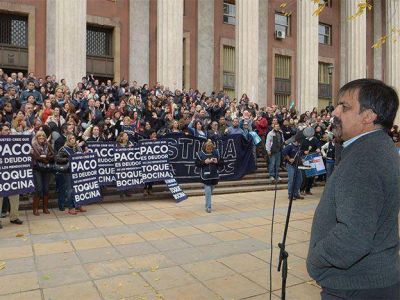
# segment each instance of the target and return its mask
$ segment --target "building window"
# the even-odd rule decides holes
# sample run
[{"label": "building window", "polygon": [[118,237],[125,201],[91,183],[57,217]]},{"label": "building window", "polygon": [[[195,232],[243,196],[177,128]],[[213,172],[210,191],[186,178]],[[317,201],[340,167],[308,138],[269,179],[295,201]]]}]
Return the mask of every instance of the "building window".
[{"label": "building window", "polygon": [[285,56],[276,54],[275,57],[275,104],[279,106],[288,106],[291,94],[291,56]]},{"label": "building window", "polygon": [[28,48],[28,18],[24,16],[15,15],[7,14],[0,14],[0,44],[22,48]]},{"label": "building window", "polygon": [[331,103],[332,99],[332,76],[330,68],[332,69],[331,64],[319,62],[318,67],[318,87],[319,109],[322,109],[327,107]]},{"label": "building window", "polygon": [[319,43],[322,44],[331,45],[331,26],[326,24],[320,23],[319,24]]},{"label": "building window", "polygon": [[113,29],[93,26],[87,26],[87,56],[112,57],[112,33]]},{"label": "building window", "polygon": [[285,32],[285,34],[287,37],[290,33],[290,27],[289,29],[290,23],[290,16],[286,16],[283,14],[279,13],[275,13],[275,31],[281,31]]},{"label": "building window", "polygon": [[231,3],[229,3],[226,1],[224,1],[223,6],[223,22],[228,24],[235,25],[236,9],[235,4]]},{"label": "building window", "polygon": [[235,96],[235,48],[231,46],[225,46],[224,44],[223,49],[223,89],[226,94],[230,96],[228,97],[234,98]]}]

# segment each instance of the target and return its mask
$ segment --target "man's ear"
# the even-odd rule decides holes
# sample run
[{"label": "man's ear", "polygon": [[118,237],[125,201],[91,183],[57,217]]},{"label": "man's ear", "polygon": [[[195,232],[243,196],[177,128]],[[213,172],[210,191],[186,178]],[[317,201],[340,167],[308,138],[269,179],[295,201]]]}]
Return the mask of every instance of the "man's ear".
[{"label": "man's ear", "polygon": [[374,112],[373,113],[372,109],[368,109],[364,111],[363,123],[366,124],[372,124],[378,119],[378,115]]}]

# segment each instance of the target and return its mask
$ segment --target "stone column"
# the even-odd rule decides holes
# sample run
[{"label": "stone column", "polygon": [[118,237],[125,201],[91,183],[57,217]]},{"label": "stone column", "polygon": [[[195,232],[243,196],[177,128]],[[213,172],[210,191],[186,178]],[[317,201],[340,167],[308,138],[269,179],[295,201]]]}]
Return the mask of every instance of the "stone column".
[{"label": "stone column", "polygon": [[129,19],[130,17],[129,32],[130,39],[129,46],[129,78],[131,81],[136,80],[140,86],[149,82],[149,10],[150,0],[129,0]]},{"label": "stone column", "polygon": [[[385,80],[388,85],[393,86],[396,90],[399,95],[400,93],[400,46],[399,42],[394,42],[393,39],[398,39],[398,35],[393,35],[393,38],[390,38],[386,44],[386,67]],[[391,32],[392,28],[400,29],[400,0],[386,0],[386,31],[387,33]],[[400,125],[400,113],[398,110],[396,118],[395,124]]]},{"label": "stone column", "polygon": [[198,80],[197,87],[200,91],[205,92],[208,94],[214,90],[214,57],[214,1],[206,0],[198,0],[198,65]]},{"label": "stone column", "polygon": [[183,0],[158,0],[157,5],[157,80],[163,85],[168,87],[172,91],[182,88],[183,58]]},{"label": "stone column", "polygon": [[313,13],[318,6],[313,2],[308,0],[298,0],[297,3],[297,59],[297,107],[301,113],[307,111],[311,111],[314,107],[318,107],[318,49],[319,45],[318,40],[318,17],[313,15]]},{"label": "stone column", "polygon": [[359,0],[341,0],[342,11],[341,9],[342,17],[342,28],[341,32],[343,37],[342,42],[343,50],[341,54],[343,56],[341,62],[341,73],[342,71],[341,82],[342,85],[353,80],[366,77],[366,12],[354,19],[350,20],[348,18],[357,12]]},{"label": "stone column", "polygon": [[[380,0],[374,0],[373,5],[373,14],[374,20],[373,18],[374,25],[373,23],[374,31],[374,42],[377,42],[382,35],[383,35],[382,28],[382,1]],[[382,63],[382,47],[378,47],[380,48],[375,48],[373,49],[374,61],[374,78],[379,80],[383,80]]]},{"label": "stone column", "polygon": [[86,15],[87,7],[86,0],[46,0],[46,58],[47,62],[46,69],[47,74],[51,75],[55,74],[58,80],[65,78],[68,86],[72,89],[80,82],[82,77],[86,75]]},{"label": "stone column", "polygon": [[242,94],[246,93],[251,102],[259,103],[261,99],[258,99],[259,77],[259,0],[236,0],[236,27],[235,27],[236,43],[235,51],[236,57],[236,95],[237,99],[240,99]]},{"label": "stone column", "polygon": [[258,47],[259,63],[258,62],[259,69],[258,74],[259,78],[258,83],[258,104],[261,106],[267,106],[267,83],[268,79],[267,74],[268,49],[267,47],[268,33],[268,0],[259,0],[259,43]]}]

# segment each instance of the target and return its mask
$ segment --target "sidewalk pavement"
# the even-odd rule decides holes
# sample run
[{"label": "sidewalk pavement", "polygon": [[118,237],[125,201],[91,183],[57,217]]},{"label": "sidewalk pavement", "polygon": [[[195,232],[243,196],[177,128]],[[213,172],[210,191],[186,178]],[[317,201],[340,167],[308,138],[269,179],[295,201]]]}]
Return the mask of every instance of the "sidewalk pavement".
[{"label": "sidewalk pavement", "polygon": [[[33,216],[32,211],[21,211],[21,218],[25,223],[20,226],[10,224],[8,219],[2,219],[4,228],[0,230],[0,300],[34,300],[38,299],[57,300],[134,299],[138,300],[163,299],[183,300],[242,299],[260,300],[269,298],[269,269],[272,208],[274,192],[244,193],[213,196],[213,210],[211,214],[204,212],[204,197],[191,197],[178,205],[172,200],[123,202],[90,205],[87,212],[74,217],[53,208],[50,215]],[[305,265],[313,214],[323,188],[314,188],[314,195],[294,202],[288,237],[289,267],[287,299],[320,299],[320,289],[308,276]],[[281,274],[276,271],[279,253],[276,247],[282,238],[287,207],[287,191],[278,191],[273,240],[273,272],[272,281],[273,299],[280,299]]]}]

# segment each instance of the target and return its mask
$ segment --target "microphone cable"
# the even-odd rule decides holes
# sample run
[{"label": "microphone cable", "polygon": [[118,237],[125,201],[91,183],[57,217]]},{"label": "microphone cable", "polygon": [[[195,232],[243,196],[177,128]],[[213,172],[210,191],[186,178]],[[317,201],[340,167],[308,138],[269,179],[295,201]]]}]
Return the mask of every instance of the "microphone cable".
[{"label": "microphone cable", "polygon": [[[274,229],[275,211],[276,207],[277,191],[278,180],[276,177],[275,181],[274,192],[273,204],[272,217],[271,223],[270,240],[270,252],[269,271],[269,299],[272,300],[272,269],[273,249],[273,233]],[[279,179],[279,176],[277,176],[277,171],[278,167],[275,163],[275,174]]]}]

